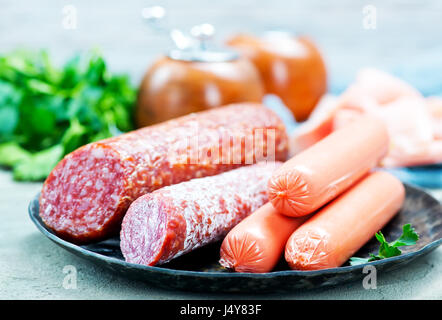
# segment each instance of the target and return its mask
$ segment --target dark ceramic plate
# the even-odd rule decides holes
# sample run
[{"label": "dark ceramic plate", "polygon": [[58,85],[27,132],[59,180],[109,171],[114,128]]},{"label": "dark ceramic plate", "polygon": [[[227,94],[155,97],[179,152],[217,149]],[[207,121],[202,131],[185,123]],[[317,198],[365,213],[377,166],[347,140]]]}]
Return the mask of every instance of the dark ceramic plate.
[{"label": "dark ceramic plate", "polygon": [[[31,219],[42,233],[60,246],[77,255],[116,272],[126,277],[130,277],[139,281],[146,281],[163,288],[193,291],[218,292],[245,292],[250,293],[273,292],[291,292],[301,289],[331,286],[360,279],[366,275],[362,272],[364,265],[352,266],[346,265],[342,267],[316,271],[290,271],[285,263],[281,262],[273,272],[263,274],[239,273],[231,273],[221,268],[218,263],[220,243],[216,243],[194,251],[160,267],[151,267],[124,262],[119,246],[119,238],[115,237],[104,241],[88,245],[79,246],[63,240],[58,237],[44,225],[39,216],[38,194],[31,202],[29,206],[29,212]],[[442,243],[442,206],[438,201],[420,189],[406,185],[407,196],[403,208],[396,216],[382,231],[388,240],[393,240],[400,236],[404,224],[411,223],[421,237],[417,245],[403,248],[403,255],[369,263],[376,266],[378,272],[386,272],[403,266],[416,258],[433,250]],[[378,249],[378,243],[373,239],[354,255],[365,258],[370,253],[376,253]]]}]

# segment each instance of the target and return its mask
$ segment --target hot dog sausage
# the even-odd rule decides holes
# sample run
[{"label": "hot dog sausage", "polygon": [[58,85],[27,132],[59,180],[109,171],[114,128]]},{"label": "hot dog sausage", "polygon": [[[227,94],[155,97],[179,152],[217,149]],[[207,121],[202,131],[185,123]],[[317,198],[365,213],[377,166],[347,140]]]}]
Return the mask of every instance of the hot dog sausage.
[{"label": "hot dog sausage", "polygon": [[402,206],[405,195],[404,187],[398,179],[386,172],[375,172],[370,174],[336,199],[323,208],[307,221],[292,234],[287,242],[285,253],[285,258],[292,269],[309,270],[314,270],[338,267],[342,265],[394,216]]},{"label": "hot dog sausage", "polygon": [[267,181],[276,167],[282,163],[276,162],[257,164],[240,168],[214,176],[196,179],[162,188],[139,198],[131,204],[122,224],[120,248],[127,262],[147,265],[154,265],[167,262],[174,258],[204,245],[221,239],[227,232],[244,218],[268,201],[266,190]]},{"label": "hot dog sausage", "polygon": [[272,111],[258,104],[238,104],[186,116],[153,126],[141,129],[116,137],[89,144],[78,149],[65,157],[54,169],[44,183],[40,199],[40,215],[45,224],[63,238],[78,243],[82,243],[100,240],[118,232],[124,215],[131,202],[140,196],[162,187],[199,177],[210,176],[248,164],[267,159],[285,160],[287,155],[287,137],[283,123]]},{"label": "hot dog sausage", "polygon": [[345,190],[377,164],[388,151],[388,136],[387,129],[381,121],[368,116],[363,117],[332,133],[322,140],[292,158],[276,171],[269,182],[269,199],[278,211],[286,215],[298,217],[313,212]]},{"label": "hot dog sausage", "polygon": [[220,252],[220,265],[238,272],[243,272],[262,273],[271,271],[276,265],[283,254],[287,240],[296,228],[298,228],[308,217],[292,218],[281,214],[275,209],[271,203],[267,203],[242,221],[229,232],[223,241]]}]

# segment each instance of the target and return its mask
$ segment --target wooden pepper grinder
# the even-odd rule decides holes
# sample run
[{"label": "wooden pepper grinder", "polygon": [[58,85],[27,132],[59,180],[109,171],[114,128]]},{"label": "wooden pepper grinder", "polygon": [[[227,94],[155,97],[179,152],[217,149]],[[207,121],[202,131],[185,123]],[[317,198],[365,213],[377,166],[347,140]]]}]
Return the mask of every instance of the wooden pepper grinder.
[{"label": "wooden pepper grinder", "polygon": [[297,121],[302,121],[307,119],[321,97],[327,91],[327,85],[326,68],[320,53],[317,48],[311,40],[305,37],[296,37],[289,33],[278,31],[267,32],[262,36],[258,37],[253,35],[243,34],[236,35],[228,40],[227,44],[237,50],[244,56],[250,59],[255,65],[261,74],[264,84],[266,93],[274,94],[280,97],[283,102],[291,111]]},{"label": "wooden pepper grinder", "polygon": [[[247,59],[230,49],[212,49],[208,43],[214,33],[214,28],[209,24],[197,25],[191,29],[191,38],[175,28],[168,33],[177,47],[157,60],[153,64],[147,71],[142,81],[139,89],[136,113],[137,125],[141,127],[161,122],[190,113],[209,109],[236,102],[261,102],[264,94],[263,84],[256,67]],[[162,18],[161,11],[156,7],[156,15],[145,17],[151,22],[156,22]]]}]

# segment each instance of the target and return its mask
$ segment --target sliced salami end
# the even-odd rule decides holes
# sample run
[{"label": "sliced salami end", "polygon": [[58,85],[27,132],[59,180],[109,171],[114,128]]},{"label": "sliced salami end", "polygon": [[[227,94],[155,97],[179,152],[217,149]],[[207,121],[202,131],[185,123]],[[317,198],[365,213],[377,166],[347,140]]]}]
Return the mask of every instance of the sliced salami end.
[{"label": "sliced salami end", "polygon": [[80,149],[64,158],[49,175],[43,187],[40,199],[40,215],[44,223],[64,238],[78,242],[86,242],[90,239],[94,239],[117,228],[122,218],[122,212],[125,205],[122,195],[125,188],[123,178],[124,167],[118,152],[104,145],[96,144],[91,144]]},{"label": "sliced salami end", "polygon": [[163,188],[141,197],[132,203],[122,223],[120,247],[126,261],[146,265],[155,265],[167,262],[174,258],[207,244],[221,239],[239,222],[268,201],[266,190],[267,182],[274,169],[282,163],[262,163],[240,168],[214,176],[196,179]]}]

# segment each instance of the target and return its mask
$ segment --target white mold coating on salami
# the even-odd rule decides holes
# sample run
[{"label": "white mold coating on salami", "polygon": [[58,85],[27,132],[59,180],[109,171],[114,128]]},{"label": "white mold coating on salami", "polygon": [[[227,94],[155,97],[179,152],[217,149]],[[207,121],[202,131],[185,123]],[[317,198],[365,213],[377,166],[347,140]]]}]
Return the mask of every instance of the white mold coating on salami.
[{"label": "white mold coating on salami", "polygon": [[123,221],[120,246],[125,259],[129,262],[147,265],[152,265],[164,263],[183,254],[212,242],[219,240],[227,234],[229,230],[268,201],[266,189],[268,180],[281,162],[271,162],[247,166],[214,176],[196,179],[163,188],[141,197],[132,203]]},{"label": "white mold coating on salami", "polygon": [[[232,160],[220,163],[204,158],[200,159],[195,155],[211,153],[210,151],[230,144],[230,138],[243,138],[250,141],[254,141],[256,131],[261,129],[270,130],[275,133],[275,158],[282,161],[286,160],[288,149],[288,140],[283,123],[272,111],[258,104],[241,104],[228,106],[186,116],[153,126],[144,128],[116,137],[92,143],[78,149],[65,157],[54,169],[44,183],[40,199],[40,215],[45,224],[63,238],[78,243],[85,243],[100,240],[118,232],[124,215],[130,204],[139,197],[162,187],[200,177],[212,176],[248,164],[245,160],[251,158],[255,162],[263,160],[263,156],[259,151],[266,150],[267,139],[258,143],[253,150],[244,149],[242,143],[233,147],[232,154],[241,155],[239,163]],[[188,143],[196,137],[198,142],[197,146]]]}]

